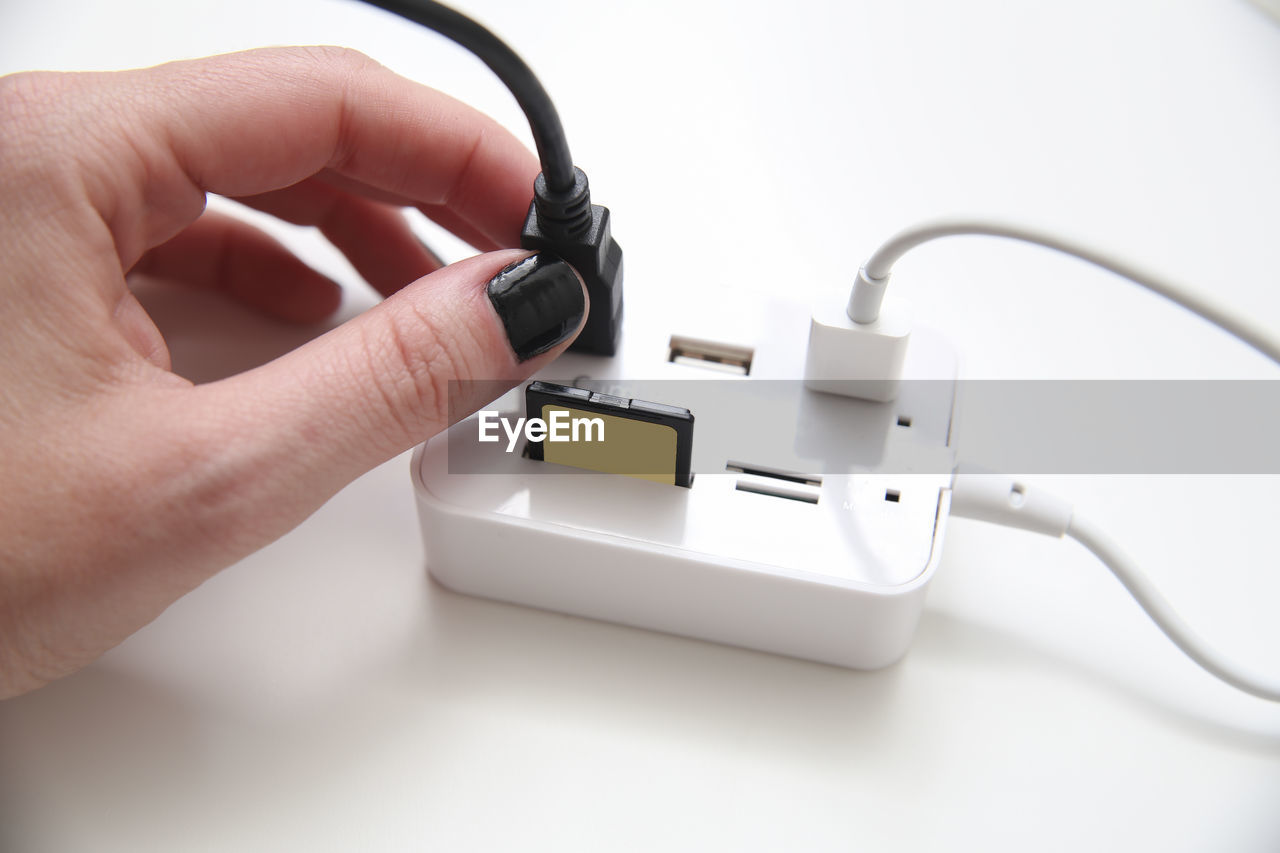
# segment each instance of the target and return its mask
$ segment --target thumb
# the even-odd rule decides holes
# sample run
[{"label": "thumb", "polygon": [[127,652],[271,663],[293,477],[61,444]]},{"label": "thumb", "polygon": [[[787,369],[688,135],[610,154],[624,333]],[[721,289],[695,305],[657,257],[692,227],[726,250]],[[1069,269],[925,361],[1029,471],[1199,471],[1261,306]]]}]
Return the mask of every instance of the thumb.
[{"label": "thumb", "polygon": [[292,504],[302,496],[304,517],[354,477],[437,433],[499,396],[559,355],[578,334],[586,314],[586,291],[571,265],[553,255],[508,250],[474,257],[437,271],[409,285],[365,313],[279,359],[247,373],[197,389],[208,392],[206,404],[219,414],[207,420],[234,457],[242,453],[247,475],[266,478],[254,492],[275,506]]}]

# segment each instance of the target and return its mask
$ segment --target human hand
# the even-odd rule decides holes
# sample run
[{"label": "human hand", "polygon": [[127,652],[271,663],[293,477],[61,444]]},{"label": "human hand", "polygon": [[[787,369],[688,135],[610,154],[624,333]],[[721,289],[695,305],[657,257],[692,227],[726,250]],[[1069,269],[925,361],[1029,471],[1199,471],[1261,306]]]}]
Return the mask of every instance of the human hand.
[{"label": "human hand", "polygon": [[[399,77],[359,54],[331,47],[255,51],[114,74],[21,74],[0,79],[0,293],[0,697],[14,695],[76,670],[116,644],[208,577],[295,527],[348,481],[449,425],[449,380],[501,380],[513,386],[560,353],[581,327],[586,298],[576,274],[563,261],[537,255],[493,279],[529,253],[497,250],[517,243],[538,168],[535,158],[495,122],[438,93]],[[166,343],[127,285],[132,270],[214,288],[287,321],[318,321],[338,307],[340,290],[260,232],[231,218],[204,212],[206,192],[220,193],[292,222],[317,226],[387,300],[364,314],[267,365],[199,387],[171,373]],[[408,228],[398,207],[415,206],[487,254],[441,269]],[[488,399],[453,399],[455,411],[473,411]]]}]

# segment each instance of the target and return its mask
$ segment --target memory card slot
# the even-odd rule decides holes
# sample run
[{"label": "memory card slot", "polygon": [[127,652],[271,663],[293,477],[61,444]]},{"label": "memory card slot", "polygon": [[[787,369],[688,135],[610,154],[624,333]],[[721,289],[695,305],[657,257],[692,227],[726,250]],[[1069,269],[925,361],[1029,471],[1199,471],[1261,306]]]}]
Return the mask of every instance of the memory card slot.
[{"label": "memory card slot", "polygon": [[726,463],[727,471],[774,479],[803,485],[816,486],[821,486],[822,478],[816,475],[811,475],[774,468],[747,464],[731,460]]},{"label": "memory card slot", "polygon": [[737,491],[780,498],[812,504],[817,504],[819,500],[819,494],[802,491],[798,489],[791,489],[753,482],[738,480],[735,487]]}]

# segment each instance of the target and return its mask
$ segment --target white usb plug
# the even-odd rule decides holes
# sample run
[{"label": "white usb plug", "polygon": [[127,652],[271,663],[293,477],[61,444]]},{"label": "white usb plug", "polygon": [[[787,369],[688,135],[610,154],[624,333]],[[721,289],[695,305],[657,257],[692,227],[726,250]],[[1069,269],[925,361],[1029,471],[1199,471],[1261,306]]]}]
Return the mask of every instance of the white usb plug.
[{"label": "white usb plug", "polygon": [[[884,289],[887,279],[878,283],[865,278],[865,270],[861,270],[851,297],[844,288],[823,294],[813,308],[805,367],[805,386],[812,390],[878,402],[887,402],[897,398],[912,325],[909,303],[896,298],[884,299]],[[874,309],[869,314],[858,310],[874,302]],[[869,318],[860,323],[855,317]]]}]

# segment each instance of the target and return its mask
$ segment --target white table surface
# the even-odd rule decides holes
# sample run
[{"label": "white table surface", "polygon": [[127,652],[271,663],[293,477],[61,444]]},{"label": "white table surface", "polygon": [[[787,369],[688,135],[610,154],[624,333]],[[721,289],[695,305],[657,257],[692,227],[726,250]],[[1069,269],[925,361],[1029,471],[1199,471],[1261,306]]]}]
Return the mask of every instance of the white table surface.
[{"label": "white table surface", "polygon": [[[887,671],[861,673],[466,598],[428,582],[404,456],[359,479],[290,535],[210,581],[84,672],[0,706],[0,848],[6,851],[277,850],[1280,850],[1280,709],[1220,685],[1175,651],[1098,563],[1073,544],[955,521],[911,653]],[[600,3],[589,0],[470,0],[460,5],[505,35],[540,74],[563,114],[572,146],[627,253],[628,299],[650,299],[708,282],[739,281],[748,292],[793,292],[849,275],[880,238],[923,215],[965,210],[1031,218],[1113,246],[1277,327],[1280,311],[1280,25],[1244,0],[1098,0],[1020,4],[987,0]],[[1275,369],[1215,331],[1106,274],[1039,250],[984,240],[957,240],[922,250],[902,265],[894,286],[913,299],[919,320],[948,334],[972,377],[1276,377]],[[344,0],[6,0],[0,8],[0,68],[111,69],[274,43],[344,43],[488,111],[528,140],[523,120],[504,89],[463,51],[384,14]],[[1254,668],[1280,672],[1275,477],[1034,477],[1068,495],[1130,550],[1204,637]],[[199,379],[244,366],[298,340],[298,335],[214,302],[191,308],[163,289],[146,298],[171,338],[177,369]],[[279,228],[307,258],[350,284],[349,312],[369,301],[348,267],[311,234]],[[691,214],[677,223],[666,217],[679,193]]]}]

